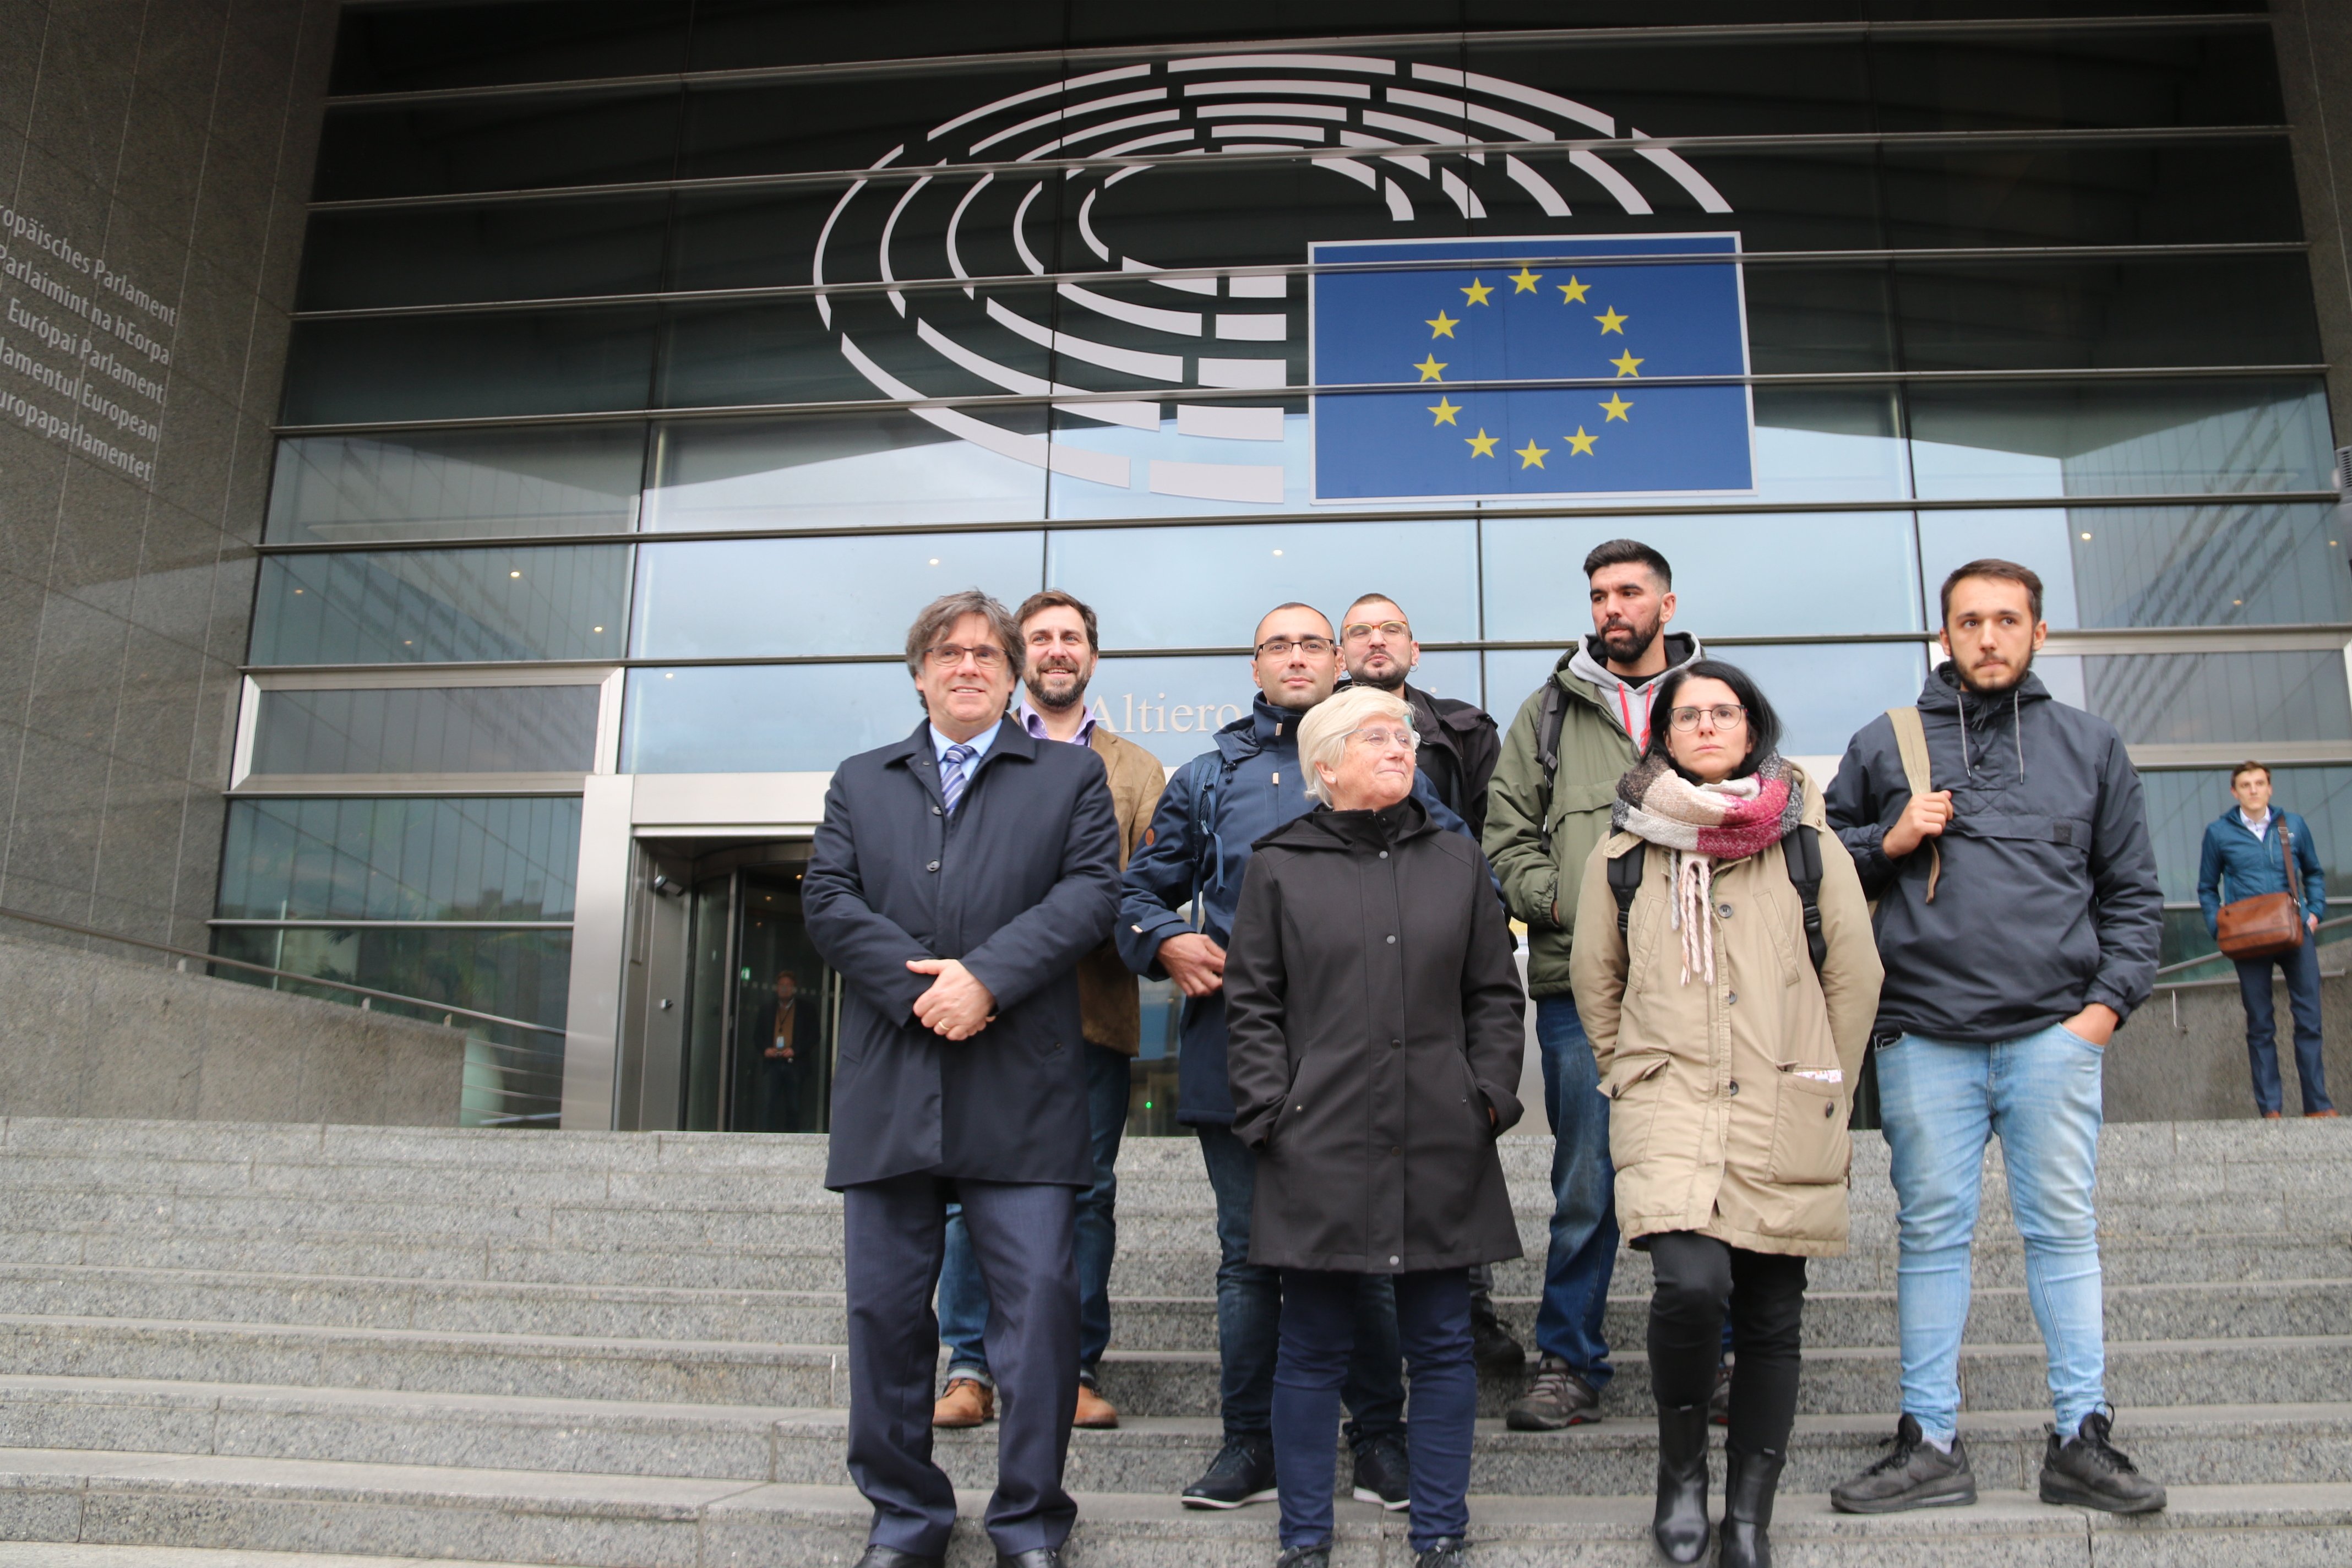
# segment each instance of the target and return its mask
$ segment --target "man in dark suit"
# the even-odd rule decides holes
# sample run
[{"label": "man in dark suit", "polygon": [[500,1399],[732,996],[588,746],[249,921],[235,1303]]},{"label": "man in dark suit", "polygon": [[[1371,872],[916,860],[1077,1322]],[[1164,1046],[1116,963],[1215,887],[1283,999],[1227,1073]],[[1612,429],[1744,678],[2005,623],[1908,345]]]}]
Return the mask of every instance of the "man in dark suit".
[{"label": "man in dark suit", "polygon": [[1038,740],[1003,719],[1023,657],[1016,626],[1001,603],[971,590],[934,601],[910,628],[906,655],[928,720],[903,741],[846,760],[835,773],[803,889],[805,926],[819,952],[844,978],[826,1185],[844,1193],[851,1397],[847,1464],[876,1514],[861,1568],[940,1568],[956,1513],[951,1483],[931,1458],[930,1396],[939,1341],[930,1299],[941,1266],[947,1204],[960,1200],[991,1305],[984,1342],[1001,1397],[999,1480],[984,1516],[1001,1566],[1057,1568],[1076,1507],[1060,1482],[1076,1393],[1080,1301],[1073,1255],[1076,1195],[1094,1181],[1076,963],[1107,936],[1118,906],[1118,827],[1103,766],[1083,749]]},{"label": "man in dark suit", "polygon": [[800,1006],[795,973],[787,969],[775,973],[773,996],[762,1005],[755,1020],[751,1044],[760,1053],[761,1075],[760,1128],[769,1131],[802,1131],[802,1086],[814,1040],[816,1018],[814,1007]]}]

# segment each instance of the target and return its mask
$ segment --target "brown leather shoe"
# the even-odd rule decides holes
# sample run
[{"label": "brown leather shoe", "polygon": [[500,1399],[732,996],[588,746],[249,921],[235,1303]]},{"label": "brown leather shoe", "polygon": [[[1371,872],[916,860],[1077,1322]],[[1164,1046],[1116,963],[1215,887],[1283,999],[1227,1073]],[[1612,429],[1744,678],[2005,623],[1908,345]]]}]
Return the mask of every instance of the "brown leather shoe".
[{"label": "brown leather shoe", "polygon": [[1104,1429],[1117,1428],[1119,1418],[1117,1409],[1094,1388],[1081,1382],[1077,1392],[1073,1426],[1083,1428]]},{"label": "brown leather shoe", "polygon": [[2281,1119],[2282,1113],[2278,1111],[2261,1112],[2261,1119],[2269,1120],[2276,1120]]},{"label": "brown leather shoe", "polygon": [[993,1389],[968,1376],[950,1379],[944,1394],[935,1403],[933,1423],[934,1428],[955,1428],[977,1426],[993,1418],[995,1412]]},{"label": "brown leather shoe", "polygon": [[2334,1109],[2305,1113],[2306,1119],[2335,1119],[2338,1118],[2339,1113]]}]

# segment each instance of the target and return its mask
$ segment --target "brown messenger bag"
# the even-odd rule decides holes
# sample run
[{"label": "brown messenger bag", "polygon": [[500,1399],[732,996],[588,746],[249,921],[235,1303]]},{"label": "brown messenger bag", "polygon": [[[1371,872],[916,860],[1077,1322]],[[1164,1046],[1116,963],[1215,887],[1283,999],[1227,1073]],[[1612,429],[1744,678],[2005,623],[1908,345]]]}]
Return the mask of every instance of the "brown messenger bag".
[{"label": "brown messenger bag", "polygon": [[2288,890],[2238,900],[2221,906],[2217,919],[2217,942],[2221,953],[2234,960],[2254,961],[2273,959],[2294,952],[2305,942],[2306,931],[2291,837],[2282,819],[2278,837],[2288,880]]}]

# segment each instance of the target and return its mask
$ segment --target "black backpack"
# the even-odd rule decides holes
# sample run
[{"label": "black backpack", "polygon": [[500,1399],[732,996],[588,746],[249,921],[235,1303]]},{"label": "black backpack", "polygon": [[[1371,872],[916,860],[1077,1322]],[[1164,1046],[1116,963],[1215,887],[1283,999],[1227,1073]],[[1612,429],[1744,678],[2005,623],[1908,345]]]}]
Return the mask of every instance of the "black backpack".
[{"label": "black backpack", "polygon": [[[1822,872],[1817,829],[1801,825],[1780,841],[1789,878],[1801,897],[1809,954],[1818,975],[1826,959],[1826,944],[1818,901]],[[1631,909],[1643,876],[1647,844],[1638,841],[1630,850],[1608,861],[1608,881],[1617,906],[1617,920],[1621,939],[1628,935]]]}]

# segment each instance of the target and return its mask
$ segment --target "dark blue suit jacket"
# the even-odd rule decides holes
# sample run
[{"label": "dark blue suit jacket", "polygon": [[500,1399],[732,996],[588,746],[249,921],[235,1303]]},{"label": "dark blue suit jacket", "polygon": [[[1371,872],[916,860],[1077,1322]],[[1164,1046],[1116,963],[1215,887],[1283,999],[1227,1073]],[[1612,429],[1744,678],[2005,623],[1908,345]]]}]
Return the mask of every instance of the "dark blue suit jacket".
[{"label": "dark blue suit jacket", "polygon": [[[1089,1186],[1093,1179],[1076,963],[1107,937],[1117,908],[1118,837],[1113,803],[1101,761],[1086,748],[1036,741],[1008,721],[976,764],[954,816],[945,816],[927,722],[902,742],[849,758],[835,771],[803,887],[803,920],[814,947],[845,980],[826,1184],[835,1189],[921,1172],[992,1181]],[[996,998],[997,1019],[968,1041],[947,1043],[915,1020],[910,1009],[932,980],[906,969],[908,959],[959,958]]]}]

